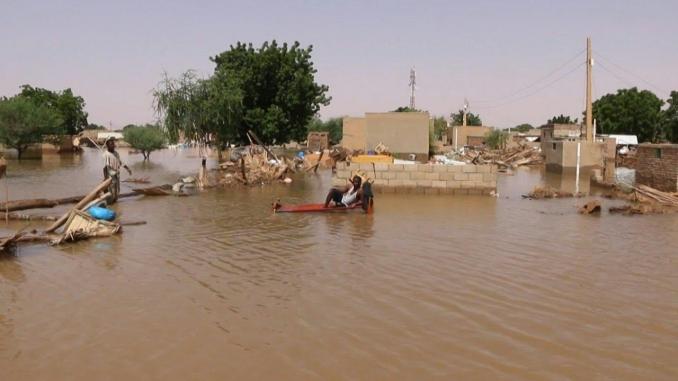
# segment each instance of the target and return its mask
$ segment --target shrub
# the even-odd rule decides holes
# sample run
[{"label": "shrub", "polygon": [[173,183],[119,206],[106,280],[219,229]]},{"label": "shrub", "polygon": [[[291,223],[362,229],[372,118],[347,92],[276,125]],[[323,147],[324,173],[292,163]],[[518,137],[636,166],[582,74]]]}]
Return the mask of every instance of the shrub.
[{"label": "shrub", "polygon": [[129,126],[123,130],[124,139],[132,148],[140,150],[145,160],[149,160],[151,152],[165,148],[166,140],[165,134],[158,126]]}]

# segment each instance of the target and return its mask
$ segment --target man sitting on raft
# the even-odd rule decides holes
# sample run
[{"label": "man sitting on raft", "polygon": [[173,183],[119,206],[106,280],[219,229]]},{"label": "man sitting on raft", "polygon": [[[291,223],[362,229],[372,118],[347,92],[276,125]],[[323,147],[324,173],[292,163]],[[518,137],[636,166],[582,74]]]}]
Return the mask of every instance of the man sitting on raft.
[{"label": "man sitting on raft", "polygon": [[361,186],[362,181],[361,177],[356,175],[352,178],[351,184],[341,188],[335,188],[331,189],[326,198],[324,207],[328,208],[331,201],[333,201],[337,207],[348,207],[363,200],[363,190]]}]

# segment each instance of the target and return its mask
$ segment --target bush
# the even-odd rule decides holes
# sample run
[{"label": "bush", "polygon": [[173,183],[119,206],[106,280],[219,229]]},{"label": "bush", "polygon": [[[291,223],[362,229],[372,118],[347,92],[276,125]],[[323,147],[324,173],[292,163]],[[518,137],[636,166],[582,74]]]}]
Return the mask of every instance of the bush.
[{"label": "bush", "polygon": [[145,160],[149,160],[151,152],[165,148],[166,140],[165,133],[157,126],[128,126],[123,130],[124,139],[132,148],[140,150]]},{"label": "bush", "polygon": [[501,149],[505,148],[508,139],[508,135],[506,132],[495,129],[486,134],[486,138],[485,141],[488,146],[492,149]]}]

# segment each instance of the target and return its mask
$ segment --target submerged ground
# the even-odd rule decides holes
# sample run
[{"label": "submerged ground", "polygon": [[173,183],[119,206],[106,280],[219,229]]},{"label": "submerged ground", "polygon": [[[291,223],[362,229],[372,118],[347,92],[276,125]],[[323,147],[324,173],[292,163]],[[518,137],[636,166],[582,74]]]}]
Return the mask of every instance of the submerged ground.
[{"label": "submerged ground", "polygon": [[[577,199],[528,201],[519,196],[543,181],[565,188],[573,183],[532,168],[499,179],[500,197],[377,195],[375,215],[273,215],[269,207],[274,199],[302,203],[321,200],[330,183],[329,173],[297,178],[293,185],[217,190],[186,198],[166,197],[123,201],[115,207],[126,220],[147,220],[147,225],[126,228],[121,236],[56,247],[22,246],[13,254],[0,257],[0,372],[2,380],[143,379],[181,380],[192,379],[478,379],[555,380],[559,379],[672,380],[678,377],[678,220],[676,215],[636,216],[583,216],[576,213]],[[93,150],[78,157],[52,157],[39,162],[9,163],[10,198],[54,197],[84,194],[101,180],[101,161]],[[172,183],[178,176],[197,172],[200,158],[192,151],[167,151],[153,154],[151,164],[142,164],[138,155],[129,158],[136,176],[150,176],[154,183]],[[2,225],[1,236],[25,224]],[[43,212],[56,215],[62,208]]]}]

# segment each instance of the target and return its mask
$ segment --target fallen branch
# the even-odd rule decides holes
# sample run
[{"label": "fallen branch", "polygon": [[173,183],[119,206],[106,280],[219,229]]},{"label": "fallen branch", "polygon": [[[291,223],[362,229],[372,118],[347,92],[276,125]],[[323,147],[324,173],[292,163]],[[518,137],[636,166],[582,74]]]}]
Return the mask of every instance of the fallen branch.
[{"label": "fallen branch", "polygon": [[35,221],[55,221],[59,218],[55,216],[47,216],[33,215],[17,213],[5,213],[0,213],[0,218],[11,220]]},{"label": "fallen branch", "polygon": [[[4,203],[0,203],[0,210],[9,212],[33,209],[43,209],[52,208],[60,205],[64,205],[76,203],[86,197],[86,195],[81,195],[79,196],[75,196],[56,199],[37,199],[15,200]],[[127,192],[119,195],[118,198],[124,198],[138,195],[134,192]]]}]

